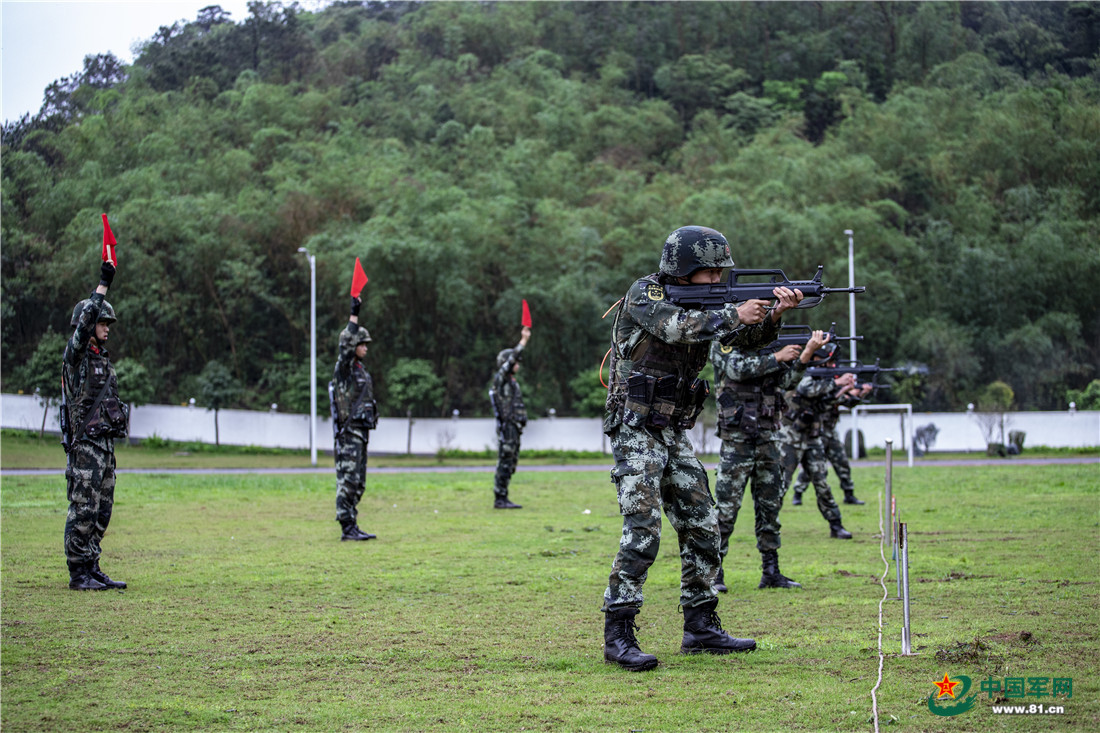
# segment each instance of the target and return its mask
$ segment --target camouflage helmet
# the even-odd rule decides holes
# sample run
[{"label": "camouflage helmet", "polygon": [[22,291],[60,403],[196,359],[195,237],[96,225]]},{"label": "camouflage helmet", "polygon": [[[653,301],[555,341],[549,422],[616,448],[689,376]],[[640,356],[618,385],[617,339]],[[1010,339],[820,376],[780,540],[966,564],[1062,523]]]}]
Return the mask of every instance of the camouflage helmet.
[{"label": "camouflage helmet", "polygon": [[[508,360],[512,358],[514,353],[514,349],[505,349],[499,352],[496,359],[498,369],[504,366]],[[522,352],[516,359],[517,363],[522,360]]]},{"label": "camouflage helmet", "polygon": [[352,348],[356,347],[360,344],[366,344],[372,341],[369,331],[364,326],[359,326],[354,334],[350,333],[345,329],[340,334],[340,344],[341,348],[351,347]]},{"label": "camouflage helmet", "polygon": [[699,269],[734,267],[734,263],[731,256],[729,245],[724,235],[714,229],[698,226],[685,226],[676,230],[669,235],[665,242],[660,262],[659,273],[674,277],[687,277]]},{"label": "camouflage helmet", "polygon": [[[108,301],[104,300],[100,309],[98,322],[114,323],[117,319],[114,309]],[[75,328],[85,307],[90,301],[90,299],[85,299],[76,304],[73,311],[70,324],[70,328]]]}]

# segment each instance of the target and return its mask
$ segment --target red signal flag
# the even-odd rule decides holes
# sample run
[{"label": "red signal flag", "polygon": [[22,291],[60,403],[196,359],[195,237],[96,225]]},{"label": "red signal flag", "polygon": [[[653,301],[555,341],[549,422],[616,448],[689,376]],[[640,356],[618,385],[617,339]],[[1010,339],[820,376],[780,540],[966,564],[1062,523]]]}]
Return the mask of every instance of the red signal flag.
[{"label": "red signal flag", "polygon": [[104,212],[102,218],[104,228],[102,254],[102,261],[106,262],[108,261],[117,266],[117,256],[115,248],[117,242],[110,227],[107,216]]},{"label": "red signal flag", "polygon": [[522,303],[522,321],[521,319],[522,326],[529,328],[532,326],[532,319],[527,301],[523,298]]},{"label": "red signal flag", "polygon": [[368,282],[368,278],[363,269],[359,258],[357,257],[355,261],[352,284],[350,293],[352,297],[359,297],[363,288]]}]

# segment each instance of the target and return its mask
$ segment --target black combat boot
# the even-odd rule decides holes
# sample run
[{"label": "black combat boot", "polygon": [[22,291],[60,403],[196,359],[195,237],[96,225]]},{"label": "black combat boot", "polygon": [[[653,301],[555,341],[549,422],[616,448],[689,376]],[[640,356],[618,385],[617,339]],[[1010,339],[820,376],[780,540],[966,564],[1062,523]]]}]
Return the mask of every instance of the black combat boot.
[{"label": "black combat boot", "polygon": [[652,669],[658,665],[656,656],[641,652],[634,632],[638,628],[633,620],[639,611],[635,608],[627,608],[618,611],[605,613],[605,637],[604,656],[606,662],[614,663],[630,671],[644,671]]},{"label": "black combat boot", "polygon": [[724,593],[728,592],[728,588],[724,583],[724,567],[720,567],[718,571],[716,581],[714,585],[715,590],[718,592]]},{"label": "black combat boot", "polygon": [[857,498],[854,494],[854,490],[845,490],[844,493],[845,494],[844,501],[845,504],[858,505],[863,505],[866,503],[864,501]]},{"label": "black combat boot", "polygon": [[762,552],[762,577],[758,587],[759,589],[770,588],[802,588],[800,584],[788,578],[781,574],[779,569],[777,552],[776,550]]},{"label": "black combat boot", "polygon": [[69,585],[70,589],[83,591],[94,590],[106,590],[107,586],[92,577],[90,573],[91,563],[82,563],[76,564],[69,562],[70,580]]},{"label": "black combat boot", "polygon": [[121,589],[125,589],[127,586],[126,582],[113,580],[100,569],[98,559],[91,565],[90,572],[90,576],[104,585],[109,588]]},{"label": "black combat boot", "polygon": [[795,490],[793,491],[792,506],[798,506],[802,505],[802,491]]},{"label": "black combat boot", "polygon": [[722,629],[721,623],[716,611],[717,599],[696,606],[683,608],[684,622],[684,631],[681,652],[687,654],[699,653],[724,654],[751,651],[756,648],[755,640],[732,637]]},{"label": "black combat boot", "polygon": [[351,522],[341,522],[342,532],[341,541],[363,541],[373,539],[377,536],[366,533],[359,529],[354,521]]},{"label": "black combat boot", "polygon": [[830,537],[838,539],[852,539],[853,535],[849,531],[845,529],[839,521],[837,521],[830,524]]},{"label": "black combat boot", "polygon": [[522,508],[522,506],[514,503],[505,497],[506,498],[496,498],[494,502],[494,509],[517,509]]}]

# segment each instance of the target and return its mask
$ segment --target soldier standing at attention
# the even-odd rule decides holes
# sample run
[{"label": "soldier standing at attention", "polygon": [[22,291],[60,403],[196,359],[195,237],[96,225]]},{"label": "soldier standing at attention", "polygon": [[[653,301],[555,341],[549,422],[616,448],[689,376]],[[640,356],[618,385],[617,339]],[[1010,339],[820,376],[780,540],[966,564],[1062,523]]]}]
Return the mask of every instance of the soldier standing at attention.
[{"label": "soldier standing at attention", "polygon": [[514,348],[502,350],[497,356],[497,367],[490,391],[490,399],[494,411],[499,448],[494,485],[494,509],[519,509],[523,506],[511,502],[508,497],[509,482],[517,467],[521,433],[527,422],[527,414],[519,384],[515,378],[520,366],[523,351],[530,338],[531,328],[524,325],[521,331],[521,339]]},{"label": "soldier standing at attention", "polygon": [[[860,403],[874,389],[872,384],[864,384],[859,388],[828,400],[822,419],[823,445],[826,458],[833,467],[837,475],[844,497],[843,504],[862,505],[866,503],[855,496],[850,464],[837,430],[841,407],[852,407]],[[801,497],[809,485],[809,475],[804,468],[799,473],[797,481],[792,488],[794,493],[791,505],[802,505]]]},{"label": "soldier standing at attention", "polygon": [[377,425],[377,406],[374,399],[372,378],[363,363],[371,338],[367,329],[358,325],[361,298],[352,296],[349,323],[340,333],[338,358],[330,388],[330,398],[334,420],[335,444],[334,450],[337,479],[336,518],[342,528],[341,541],[362,541],[374,539],[376,535],[364,532],[357,525],[357,506],[364,492],[369,432]]},{"label": "soldier standing at attention", "polygon": [[778,286],[773,292],[779,301],[769,316],[767,300],[752,300],[710,311],[678,307],[665,298],[664,284],[712,284],[720,281],[723,268],[734,266],[725,236],[711,228],[688,226],[673,231],[665,242],[658,272],[635,281],[623,299],[612,326],[611,371],[604,431],[609,436],[615,461],[611,476],[616,487],[624,527],[603,600],[605,660],[635,672],[655,668],[657,657],[641,652],[635,634],[635,618],[643,603],[642,587],[659,548],[662,508],[678,535],[682,568],[680,598],[685,622],[681,652],[725,654],[755,649],[755,640],[733,638],[721,628],[714,585],[720,563],[717,515],[709,489],[706,471],[695,455],[687,433],[703,408],[709,386],[697,376],[706,364],[710,341],[721,339],[748,348],[759,348],[776,339],[779,314],[801,301],[802,293]]},{"label": "soldier standing at attention", "polygon": [[111,326],[116,321],[115,312],[105,297],[116,273],[112,262],[104,261],[101,266],[101,280],[92,295],[75,306],[71,321],[74,331],[64,350],[62,370],[64,403],[62,407],[63,433],[67,450],[66,476],[69,505],[64,533],[64,548],[70,576],[69,587],[74,590],[101,590],[127,587],[125,582],[112,580],[100,568],[101,543],[112,516],[116,464],[113,439],[127,436],[128,408],[119,398],[116,375],[106,348]]},{"label": "soldier standing at attention", "polygon": [[840,539],[852,539],[852,534],[843,527],[840,511],[827,482],[828,472],[822,437],[822,419],[828,400],[842,397],[855,387],[855,375],[850,373],[835,378],[804,376],[796,389],[790,394],[789,407],[784,417],[784,487],[788,486],[799,464],[807,471],[815,489],[819,510],[830,526],[830,537]]},{"label": "soldier standing at attention", "polygon": [[[829,338],[817,329],[804,346],[790,344],[773,353],[762,354],[715,342],[711,343],[710,358],[715,370],[718,410],[718,436],[722,441],[715,489],[720,537],[720,554],[724,561],[746,487],[750,479],[755,516],[755,531],[763,569],[759,588],[794,588],[802,586],[779,573],[780,526],[778,518],[785,486],[780,433],[782,412],[785,406],[782,392],[796,386],[816,350]],[[725,592],[724,569],[720,566],[715,587],[720,592]]]}]

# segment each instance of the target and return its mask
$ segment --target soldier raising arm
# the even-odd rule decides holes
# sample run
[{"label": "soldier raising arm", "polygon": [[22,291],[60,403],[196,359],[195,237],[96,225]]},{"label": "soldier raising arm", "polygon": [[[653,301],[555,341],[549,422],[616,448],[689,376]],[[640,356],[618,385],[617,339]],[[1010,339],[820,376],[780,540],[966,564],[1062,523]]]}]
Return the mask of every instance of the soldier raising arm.
[{"label": "soldier raising arm", "polygon": [[64,395],[63,420],[67,429],[63,431],[68,452],[66,474],[69,504],[64,535],[64,546],[70,577],[70,588],[76,590],[99,590],[127,587],[125,582],[112,580],[100,568],[101,543],[112,516],[116,466],[113,439],[126,437],[128,426],[128,408],[119,398],[115,372],[108,355],[107,346],[111,325],[116,321],[114,309],[104,298],[115,276],[115,266],[109,262],[102,262],[100,283],[89,298],[78,303],[72,313],[71,326],[75,329],[63,352],[62,376]]},{"label": "soldier raising arm", "polygon": [[521,505],[513,503],[508,497],[509,484],[517,466],[521,435],[527,421],[527,414],[520,386],[515,377],[519,370],[524,350],[532,333],[530,327],[524,326],[521,331],[521,339],[514,348],[502,350],[497,356],[497,370],[494,374],[490,396],[495,417],[498,442],[498,464],[494,480],[494,509],[521,509]]},{"label": "soldier raising arm", "polygon": [[330,397],[334,419],[334,454],[337,478],[336,517],[342,528],[341,541],[363,541],[373,539],[377,536],[363,531],[357,525],[357,507],[364,492],[369,432],[377,425],[377,407],[373,393],[373,381],[363,362],[372,339],[367,329],[358,324],[362,298],[352,296],[349,323],[340,333],[338,357],[330,387]]}]

